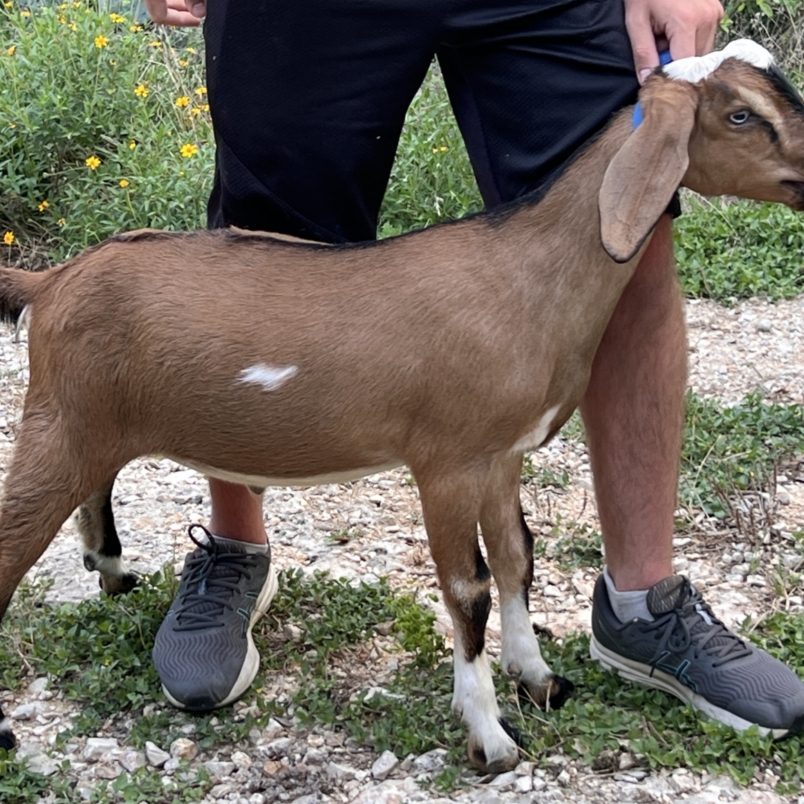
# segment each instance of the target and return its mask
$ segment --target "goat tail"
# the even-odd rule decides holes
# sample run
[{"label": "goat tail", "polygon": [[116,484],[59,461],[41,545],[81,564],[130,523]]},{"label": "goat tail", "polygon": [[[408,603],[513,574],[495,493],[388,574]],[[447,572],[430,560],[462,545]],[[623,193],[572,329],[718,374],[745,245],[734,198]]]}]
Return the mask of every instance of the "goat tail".
[{"label": "goat tail", "polygon": [[0,320],[7,323],[16,323],[24,308],[32,302],[37,288],[44,276],[42,273],[34,273],[24,270],[8,268],[0,268]]}]

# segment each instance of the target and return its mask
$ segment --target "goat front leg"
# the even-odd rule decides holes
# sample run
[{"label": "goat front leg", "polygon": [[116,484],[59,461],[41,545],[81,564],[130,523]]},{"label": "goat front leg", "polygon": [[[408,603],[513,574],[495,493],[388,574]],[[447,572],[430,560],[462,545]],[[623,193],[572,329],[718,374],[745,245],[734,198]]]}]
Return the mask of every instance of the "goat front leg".
[{"label": "goat front leg", "polygon": [[575,688],[570,681],[553,673],[542,658],[538,642],[533,630],[528,611],[529,593],[533,578],[533,538],[522,514],[519,492],[522,455],[505,455],[495,461],[489,476],[480,516],[481,528],[492,572],[499,591],[502,635],[502,652],[501,659],[503,671],[518,682],[520,690],[534,703],[542,709],[560,708]]},{"label": "goat front leg", "polygon": [[83,542],[83,562],[87,570],[100,572],[99,585],[104,592],[111,595],[130,592],[138,582],[138,575],[130,570],[122,556],[122,550],[115,524],[112,506],[112,492],[116,477],[115,473],[77,509],[74,520]]},{"label": "goat front leg", "polygon": [[417,477],[431,552],[435,562],[444,600],[452,618],[454,629],[454,692],[452,708],[468,728],[468,756],[474,766],[485,773],[497,773],[514,768],[519,762],[518,746],[512,737],[514,733],[502,720],[495,693],[491,671],[485,650],[485,628],[491,605],[490,588],[490,573],[479,549],[477,530],[479,507],[485,483],[485,472],[446,477],[442,475],[427,479]]}]

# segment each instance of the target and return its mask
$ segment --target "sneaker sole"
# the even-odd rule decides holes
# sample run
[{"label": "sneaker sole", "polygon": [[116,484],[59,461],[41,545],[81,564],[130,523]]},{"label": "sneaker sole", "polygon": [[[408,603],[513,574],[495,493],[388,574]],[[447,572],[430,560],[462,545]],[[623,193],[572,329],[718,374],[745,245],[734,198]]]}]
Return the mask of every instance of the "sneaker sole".
[{"label": "sneaker sole", "polygon": [[652,670],[651,666],[623,657],[604,647],[593,636],[590,642],[590,656],[607,669],[617,671],[621,677],[644,686],[658,689],[675,696],[703,714],[735,729],[741,731],[756,725],[761,735],[771,735],[777,739],[787,736],[791,729],[773,729],[753,723],[715,705],[679,681],[673,676],[658,669]]},{"label": "sneaker sole", "polygon": [[[250,618],[247,634],[247,653],[240,673],[228,696],[212,708],[219,708],[229,705],[238,699],[248,690],[257,674],[259,668],[260,656],[253,640],[252,631],[253,627],[267,611],[278,589],[278,578],[272,563],[269,568],[268,576],[255,605]],[[177,708],[187,711],[194,711],[173,697],[163,684],[162,691],[169,702]],[[198,711],[210,711],[209,707]]]}]

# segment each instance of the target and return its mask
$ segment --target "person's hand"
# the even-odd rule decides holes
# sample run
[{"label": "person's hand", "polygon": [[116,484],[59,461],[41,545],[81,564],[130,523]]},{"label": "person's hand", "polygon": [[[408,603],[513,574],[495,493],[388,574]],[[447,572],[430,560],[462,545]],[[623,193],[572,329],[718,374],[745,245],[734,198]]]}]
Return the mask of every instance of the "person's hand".
[{"label": "person's hand", "polygon": [[175,26],[197,26],[206,13],[206,0],[144,0],[145,5],[152,20],[157,23]]},{"label": "person's hand", "polygon": [[669,49],[673,60],[694,56],[704,55],[712,50],[719,22],[723,14],[723,8],[719,0],[624,0],[626,26],[633,52],[637,75],[641,84],[659,63],[658,51]]}]

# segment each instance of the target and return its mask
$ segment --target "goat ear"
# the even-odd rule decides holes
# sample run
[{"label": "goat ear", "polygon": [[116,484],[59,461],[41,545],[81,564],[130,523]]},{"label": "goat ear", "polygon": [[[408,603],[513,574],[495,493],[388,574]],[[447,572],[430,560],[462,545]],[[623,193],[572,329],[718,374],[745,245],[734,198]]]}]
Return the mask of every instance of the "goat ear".
[{"label": "goat ear", "polygon": [[691,85],[657,76],[649,80],[639,95],[644,111],[644,120],[634,131],[609,164],[599,194],[602,244],[609,255],[620,264],[634,257],[667,207],[683,178],[689,163],[687,148],[695,117],[697,97]]}]

